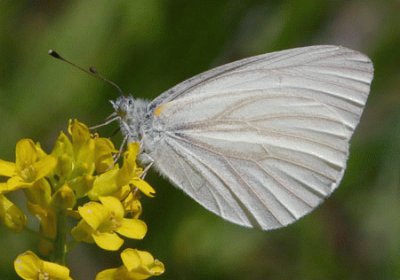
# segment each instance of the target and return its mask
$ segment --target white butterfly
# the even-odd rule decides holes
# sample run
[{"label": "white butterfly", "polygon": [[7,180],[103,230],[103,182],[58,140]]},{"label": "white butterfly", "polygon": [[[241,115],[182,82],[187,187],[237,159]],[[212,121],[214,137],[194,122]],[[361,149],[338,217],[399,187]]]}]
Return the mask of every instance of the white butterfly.
[{"label": "white butterfly", "polygon": [[367,99],[373,74],[373,66],[369,58],[358,52],[340,46],[310,46],[255,56],[224,65],[198,75],[183,82],[165,92],[151,102],[124,96],[112,102],[127,141],[141,141],[144,154],[153,161],[156,169],[176,186],[206,208],[225,219],[240,225],[268,230],[288,225],[311,211],[335,190],[343,177],[349,150],[349,141],[358,123]]}]

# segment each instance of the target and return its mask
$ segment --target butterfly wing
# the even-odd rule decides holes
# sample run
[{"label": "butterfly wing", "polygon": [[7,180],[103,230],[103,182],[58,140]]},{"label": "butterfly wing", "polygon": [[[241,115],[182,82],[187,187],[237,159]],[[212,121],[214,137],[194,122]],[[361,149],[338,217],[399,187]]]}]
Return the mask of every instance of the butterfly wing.
[{"label": "butterfly wing", "polygon": [[148,105],[152,117],[152,137],[145,136],[145,145],[151,142],[150,155],[154,160],[156,168],[174,184],[206,208],[227,220],[244,226],[259,227],[265,230],[281,227],[293,222],[312,210],[337,187],[343,175],[348,155],[350,137],[358,123],[367,99],[373,74],[373,65],[367,57],[355,51],[335,46],[315,46],[282,51],[253,57],[227,64],[198,75],[178,85],[161,95]]}]

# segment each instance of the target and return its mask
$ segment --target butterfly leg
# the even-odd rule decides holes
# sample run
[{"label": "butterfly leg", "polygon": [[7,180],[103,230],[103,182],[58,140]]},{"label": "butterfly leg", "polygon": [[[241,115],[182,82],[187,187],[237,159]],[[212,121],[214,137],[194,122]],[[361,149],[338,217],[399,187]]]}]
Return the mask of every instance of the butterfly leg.
[{"label": "butterfly leg", "polygon": [[115,165],[121,156],[125,146],[128,140],[129,136],[127,134],[123,139],[119,149],[117,153],[117,154],[114,155],[114,163]]},{"label": "butterfly leg", "polygon": [[141,153],[139,158],[139,162],[143,165],[145,166],[141,175],[141,179],[144,179],[150,169],[153,165],[154,163],[154,159],[149,155],[145,153]]},{"label": "butterfly leg", "polygon": [[104,122],[98,125],[92,126],[88,129],[92,130],[105,126],[111,123],[120,119],[120,117],[115,114],[117,113],[114,113],[112,114],[106,118]]}]

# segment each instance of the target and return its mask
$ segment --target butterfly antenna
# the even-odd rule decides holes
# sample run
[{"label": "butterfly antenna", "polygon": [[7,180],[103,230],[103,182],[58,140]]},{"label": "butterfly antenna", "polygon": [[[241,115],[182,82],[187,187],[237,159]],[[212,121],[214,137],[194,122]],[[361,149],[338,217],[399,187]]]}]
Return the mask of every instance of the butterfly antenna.
[{"label": "butterfly antenna", "polygon": [[101,75],[94,67],[90,67],[88,70],[66,59],[54,50],[50,49],[48,52],[49,55],[64,62],[69,64],[74,67],[94,77],[107,83],[113,87],[118,91],[120,95],[124,96],[125,95],[121,88],[117,85],[117,84]]}]

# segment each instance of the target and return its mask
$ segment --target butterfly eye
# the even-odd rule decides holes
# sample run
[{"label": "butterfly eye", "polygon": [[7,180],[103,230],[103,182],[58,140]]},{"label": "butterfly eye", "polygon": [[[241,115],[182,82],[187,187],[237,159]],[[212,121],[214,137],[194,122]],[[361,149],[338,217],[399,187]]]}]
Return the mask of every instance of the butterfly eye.
[{"label": "butterfly eye", "polygon": [[131,99],[128,100],[128,104],[129,106],[133,105],[133,100]]}]

